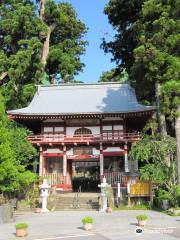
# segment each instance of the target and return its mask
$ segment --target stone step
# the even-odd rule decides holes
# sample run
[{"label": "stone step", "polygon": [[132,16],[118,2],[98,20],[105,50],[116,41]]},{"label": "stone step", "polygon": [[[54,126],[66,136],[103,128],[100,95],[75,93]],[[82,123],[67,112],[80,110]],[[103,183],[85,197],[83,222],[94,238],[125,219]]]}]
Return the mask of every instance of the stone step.
[{"label": "stone step", "polygon": [[57,206],[56,205],[55,210],[75,210],[73,209],[77,210],[80,209],[78,210],[83,210],[81,209],[86,210],[98,210],[99,208],[99,206],[97,205],[92,206],[86,205],[78,205],[77,207],[69,206]]},{"label": "stone step", "polygon": [[[96,200],[99,198],[86,198],[78,197],[79,200],[80,199],[83,201]],[[78,199],[76,198],[75,197],[73,198],[55,198],[58,200],[65,201],[69,201],[74,199]]]},{"label": "stone step", "polygon": [[71,207],[76,206],[79,205],[77,206],[88,207],[95,207],[100,205],[98,203],[90,204],[86,204],[78,203],[76,204],[72,205],[74,204],[56,204],[56,207]]},{"label": "stone step", "polygon": [[66,201],[60,200],[56,200],[57,205],[59,203],[69,204],[77,202],[84,204],[90,204],[94,203],[99,202],[97,199],[93,200],[85,200],[80,199],[76,200],[70,200]]},{"label": "stone step", "polygon": [[78,198],[77,197],[77,193],[72,192],[70,193],[60,193],[56,195],[55,199],[56,199],[54,203],[55,203],[55,210],[72,210],[76,209],[81,210],[98,210],[99,208],[99,203],[98,196],[99,198],[99,193],[79,193]]},{"label": "stone step", "polygon": [[60,209],[62,208],[58,208],[54,210],[57,211],[97,211],[100,209],[96,208],[98,209],[88,208],[64,208]]},{"label": "stone step", "polygon": [[76,208],[76,206],[88,208],[95,208],[99,206],[99,204],[98,203],[92,204],[88,204],[77,203],[73,204],[55,204],[56,208],[60,208],[71,207],[71,208],[75,206]]},{"label": "stone step", "polygon": [[56,210],[59,209],[57,210],[64,209],[72,209],[76,208],[76,205],[78,209],[98,209],[99,207],[99,202],[97,198],[92,200],[90,199],[80,199],[82,198],[79,199],[75,201],[71,199],[70,201],[70,199],[67,201],[62,200],[61,202],[61,199],[57,200],[56,201]]},{"label": "stone step", "polygon": [[63,203],[61,202],[66,203],[72,203],[76,201],[83,203],[87,203],[98,202],[98,198],[84,198],[78,197],[80,198],[56,198],[56,202],[60,202]]},{"label": "stone step", "polygon": [[[96,192],[95,193],[93,192],[82,192],[78,193],[78,195],[82,197],[82,198],[85,197],[91,198],[92,197],[98,197],[100,193]],[[77,192],[71,192],[69,193],[59,193],[58,192],[57,197],[59,196],[60,197],[66,197],[64,198],[69,197],[75,197],[73,196],[77,195]]]}]

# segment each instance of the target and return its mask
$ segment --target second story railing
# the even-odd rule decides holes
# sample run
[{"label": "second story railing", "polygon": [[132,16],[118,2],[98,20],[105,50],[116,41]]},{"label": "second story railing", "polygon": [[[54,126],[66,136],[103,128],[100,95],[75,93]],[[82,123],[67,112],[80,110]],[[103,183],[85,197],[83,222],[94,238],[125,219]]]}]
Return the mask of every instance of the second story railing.
[{"label": "second story railing", "polygon": [[119,131],[120,132],[107,132],[102,134],[84,135],[78,135],[70,136],[62,134],[55,134],[47,133],[40,135],[32,135],[28,137],[28,140],[33,143],[35,144],[39,143],[43,144],[44,143],[86,143],[107,142],[135,142],[141,139],[141,135],[137,132],[131,133],[123,133]]}]

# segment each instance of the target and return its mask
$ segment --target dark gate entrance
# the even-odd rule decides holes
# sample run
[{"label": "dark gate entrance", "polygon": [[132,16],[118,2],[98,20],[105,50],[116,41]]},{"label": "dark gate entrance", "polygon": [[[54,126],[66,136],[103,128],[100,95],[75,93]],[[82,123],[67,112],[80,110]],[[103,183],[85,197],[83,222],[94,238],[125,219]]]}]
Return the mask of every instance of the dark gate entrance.
[{"label": "dark gate entrance", "polygon": [[75,160],[77,161],[72,161],[72,179],[73,191],[78,191],[80,186],[82,192],[97,192],[98,190],[98,185],[100,181],[100,170],[99,161],[87,160],[84,161],[80,160],[82,161]]}]

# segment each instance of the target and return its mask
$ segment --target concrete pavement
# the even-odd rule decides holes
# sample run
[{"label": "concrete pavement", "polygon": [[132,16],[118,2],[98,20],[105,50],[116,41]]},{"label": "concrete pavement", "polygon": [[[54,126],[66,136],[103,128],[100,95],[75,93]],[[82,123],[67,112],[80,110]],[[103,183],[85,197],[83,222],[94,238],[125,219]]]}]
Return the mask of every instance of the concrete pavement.
[{"label": "concrete pavement", "polygon": [[[63,240],[67,239],[82,240],[91,240],[89,239],[98,240],[129,240],[144,239],[148,240],[152,239],[165,240],[175,240],[180,239],[180,217],[172,217],[158,212],[145,210],[137,211],[130,210],[128,211],[115,211],[111,214],[101,213],[94,211],[87,212],[83,211],[61,211],[37,214],[33,213],[22,213],[20,212],[16,213],[15,222],[7,224],[0,224],[0,240],[12,240],[16,239],[15,234],[15,229],[14,225],[17,223],[24,222],[28,223],[29,227],[28,231],[29,233],[28,237],[20,240],[56,240],[60,239]],[[147,225],[143,230],[143,234],[137,234],[136,232],[137,226],[135,217],[140,214],[147,214],[149,218]],[[81,220],[85,216],[90,216],[94,218],[93,230],[90,232],[86,232],[83,230]]]}]

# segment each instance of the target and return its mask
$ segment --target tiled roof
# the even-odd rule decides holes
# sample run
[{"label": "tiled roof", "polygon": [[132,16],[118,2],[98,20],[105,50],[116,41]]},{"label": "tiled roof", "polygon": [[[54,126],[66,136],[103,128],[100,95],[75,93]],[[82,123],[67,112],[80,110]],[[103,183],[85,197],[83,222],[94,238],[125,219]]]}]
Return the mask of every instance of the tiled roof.
[{"label": "tiled roof", "polygon": [[8,114],[15,115],[45,115],[70,114],[109,113],[126,113],[133,112],[150,111],[155,108],[150,106],[145,106],[138,103],[134,90],[131,88],[129,84],[109,83],[102,83],[100,84],[68,84],[60,85],[42,86],[38,86],[38,89],[33,99],[28,107],[20,109],[8,111]]}]

